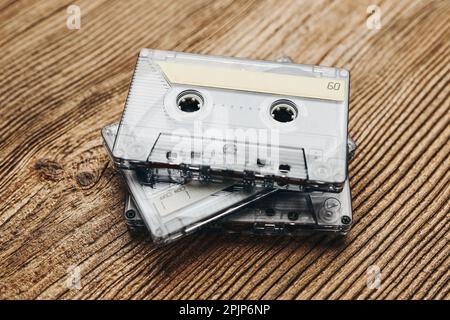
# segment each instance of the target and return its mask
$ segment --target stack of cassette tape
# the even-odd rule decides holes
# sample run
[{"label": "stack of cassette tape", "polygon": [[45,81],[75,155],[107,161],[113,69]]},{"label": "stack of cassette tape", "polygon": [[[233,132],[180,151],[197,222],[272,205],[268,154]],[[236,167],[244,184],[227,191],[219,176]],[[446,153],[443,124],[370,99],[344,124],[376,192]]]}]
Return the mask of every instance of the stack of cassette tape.
[{"label": "stack of cassette tape", "polygon": [[288,57],[271,62],[146,49],[142,49],[139,55],[120,122],[101,129],[103,141],[111,160],[122,176],[128,192],[125,205],[124,216],[131,232],[149,232],[155,243],[167,243],[205,227],[232,232],[246,233],[298,235],[313,232],[328,232],[332,234],[346,234],[352,223],[351,197],[348,174],[348,163],[356,147],[347,132],[349,91],[349,72],[339,68],[294,64]]}]

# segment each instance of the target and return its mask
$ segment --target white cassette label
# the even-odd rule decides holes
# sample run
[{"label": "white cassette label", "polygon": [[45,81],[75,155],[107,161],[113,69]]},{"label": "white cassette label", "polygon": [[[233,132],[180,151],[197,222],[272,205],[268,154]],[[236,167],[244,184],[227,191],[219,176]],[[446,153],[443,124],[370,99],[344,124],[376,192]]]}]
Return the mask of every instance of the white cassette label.
[{"label": "white cassette label", "polygon": [[162,216],[166,216],[180,209],[188,206],[192,204],[224,189],[232,185],[233,184],[206,184],[208,185],[192,182],[194,183],[183,185],[177,185],[157,195],[153,200],[153,204]]},{"label": "white cassette label", "polygon": [[282,74],[270,72],[254,71],[244,70],[233,68],[203,66],[199,64],[191,64],[167,62],[158,62],[158,63],[168,80],[172,83],[219,88],[284,95],[338,101],[343,101],[345,98],[345,81],[339,79],[327,78],[320,78]]}]

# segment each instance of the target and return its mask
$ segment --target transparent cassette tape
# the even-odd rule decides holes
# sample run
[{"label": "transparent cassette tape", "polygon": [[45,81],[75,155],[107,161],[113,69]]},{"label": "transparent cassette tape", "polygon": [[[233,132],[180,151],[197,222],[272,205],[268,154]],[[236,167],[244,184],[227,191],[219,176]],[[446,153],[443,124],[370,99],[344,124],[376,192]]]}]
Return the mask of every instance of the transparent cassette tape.
[{"label": "transparent cassette tape", "polygon": [[148,167],[149,175],[161,181],[182,183],[192,180],[215,182],[233,181],[253,186],[288,188],[296,190],[318,190],[334,192],[341,191],[347,178],[347,136],[349,73],[343,69],[270,61],[261,61],[143,49],[139,55],[126,103],[112,151],[112,159],[119,168]]},{"label": "transparent cassette tape", "polygon": [[[210,228],[223,230],[228,232],[239,233],[281,235],[302,235],[312,232],[321,232],[334,233],[343,235],[347,233],[351,227],[352,221],[351,191],[347,180],[341,193],[312,192],[307,193],[296,191],[279,190],[260,200],[254,201],[230,214],[210,224]],[[146,232],[140,213],[131,196],[127,194],[124,216],[131,231]]]},{"label": "transparent cassette tape", "polygon": [[[251,188],[251,189],[225,183],[209,184],[193,181],[184,185],[168,183],[157,183],[152,186],[143,185],[139,180],[138,173],[133,170],[120,169],[126,185],[133,197],[134,203],[139,212],[139,219],[131,215],[131,211],[125,212],[126,220],[136,229],[145,225],[153,239],[157,243],[166,243],[192,232],[204,225],[220,218],[246,205],[251,202],[266,196],[276,191],[276,189]],[[102,135],[106,149],[110,152],[117,130],[117,124],[102,129]]]},{"label": "transparent cassette tape", "polygon": [[316,192],[304,192],[280,190],[263,199],[252,203],[233,214],[223,218],[217,226],[231,232],[266,234],[277,234],[298,235],[310,232],[329,232],[341,234],[346,234],[350,228],[352,223],[352,218],[351,195],[349,184],[347,180],[342,191],[338,193]]}]

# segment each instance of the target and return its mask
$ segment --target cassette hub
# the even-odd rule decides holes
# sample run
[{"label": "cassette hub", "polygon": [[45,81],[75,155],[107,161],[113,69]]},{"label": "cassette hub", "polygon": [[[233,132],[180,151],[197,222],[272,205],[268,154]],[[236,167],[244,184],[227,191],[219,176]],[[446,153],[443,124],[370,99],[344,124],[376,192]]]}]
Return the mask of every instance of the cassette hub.
[{"label": "cassette hub", "polygon": [[279,122],[285,123],[286,122],[290,122],[294,120],[297,116],[298,113],[297,108],[294,103],[288,100],[279,100],[275,102],[274,102],[271,107],[270,109],[270,113],[273,119]]},{"label": "cassette hub", "polygon": [[199,92],[194,90],[187,90],[180,93],[177,98],[177,105],[178,107],[181,111],[190,113],[191,112],[195,112],[201,109],[203,105],[204,101],[203,98]]}]

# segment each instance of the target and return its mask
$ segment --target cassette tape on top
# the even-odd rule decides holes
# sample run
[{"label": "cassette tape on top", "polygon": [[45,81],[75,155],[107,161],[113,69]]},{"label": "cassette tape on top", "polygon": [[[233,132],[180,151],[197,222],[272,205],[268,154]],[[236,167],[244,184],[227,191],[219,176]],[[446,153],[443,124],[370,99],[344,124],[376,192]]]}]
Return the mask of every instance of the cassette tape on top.
[{"label": "cassette tape on top", "polygon": [[[139,212],[140,219],[126,214],[127,220],[136,229],[143,225],[147,228],[155,243],[167,243],[192,232],[204,225],[220,218],[256,200],[266,196],[276,191],[276,189],[265,189],[257,187],[250,189],[227,183],[205,184],[198,181],[193,181],[184,185],[167,183],[158,183],[151,186],[147,186],[141,183],[136,171],[122,169],[121,172],[128,190],[133,197],[134,203]],[[117,130],[117,125],[112,125],[102,129],[102,135],[106,149],[110,153]]]},{"label": "cassette tape on top", "polygon": [[231,181],[253,186],[288,188],[296,190],[319,190],[333,192],[341,191],[347,178],[347,135],[349,72],[343,69],[269,61],[262,61],[143,49],[139,55],[126,103],[112,151],[113,162],[121,168],[147,168],[149,175],[160,181],[183,183],[192,180],[211,182],[224,182]]}]

